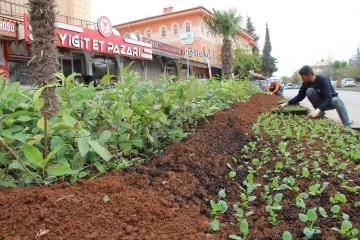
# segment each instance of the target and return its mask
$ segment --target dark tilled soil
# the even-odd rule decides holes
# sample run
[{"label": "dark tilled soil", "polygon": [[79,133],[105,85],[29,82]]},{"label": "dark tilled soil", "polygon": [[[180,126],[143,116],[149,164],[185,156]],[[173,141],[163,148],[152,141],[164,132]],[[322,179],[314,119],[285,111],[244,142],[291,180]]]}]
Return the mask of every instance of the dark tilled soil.
[{"label": "dark tilled soil", "polygon": [[[220,231],[213,233],[209,230],[210,209],[209,199],[218,199],[217,193],[221,188],[225,188],[229,194],[229,207],[239,196],[239,186],[228,178],[229,169],[226,164],[234,157],[238,158],[243,145],[252,140],[251,126],[260,113],[270,112],[281,97],[256,94],[247,102],[233,104],[230,109],[219,112],[199,126],[195,134],[184,140],[167,147],[161,156],[156,157],[146,164],[137,166],[121,171],[115,171],[91,181],[81,181],[73,185],[61,182],[49,187],[35,187],[24,189],[12,189],[0,188],[0,240],[35,239],[110,239],[133,240],[176,240],[227,239],[230,234],[239,233],[238,226],[233,227],[229,223],[233,216],[223,216]],[[269,225],[265,216],[257,215],[251,216],[249,221],[252,232],[248,237],[252,239],[280,239],[283,231],[288,230],[300,237],[303,226],[297,226],[292,223],[298,218],[298,214],[288,211],[281,219],[276,228]],[[337,239],[330,231],[321,235],[320,239]],[[237,178],[245,177],[246,172],[238,172]],[[288,209],[286,204],[294,204],[286,201],[283,205],[284,211]],[[103,196],[108,196],[109,202],[102,201]]]}]

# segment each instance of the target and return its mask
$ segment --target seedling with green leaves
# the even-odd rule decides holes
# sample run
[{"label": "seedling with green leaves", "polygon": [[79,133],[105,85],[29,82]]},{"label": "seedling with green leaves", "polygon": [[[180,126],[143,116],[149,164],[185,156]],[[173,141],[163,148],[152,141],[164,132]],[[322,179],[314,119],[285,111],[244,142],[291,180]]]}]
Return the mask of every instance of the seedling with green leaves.
[{"label": "seedling with green leaves", "polygon": [[306,239],[308,239],[312,238],[314,234],[318,234],[322,232],[321,231],[319,227],[315,226],[315,222],[317,219],[316,208],[314,209],[309,209],[306,214],[300,213],[299,216],[300,221],[301,221],[307,224],[307,226],[303,229],[303,233],[304,233]]},{"label": "seedling with green leaves", "polygon": [[357,228],[353,228],[353,227],[352,223],[348,220],[344,219],[342,222],[340,229],[335,227],[330,228],[344,237],[345,237],[348,239],[354,240],[358,238],[355,237],[358,235],[359,231]]}]

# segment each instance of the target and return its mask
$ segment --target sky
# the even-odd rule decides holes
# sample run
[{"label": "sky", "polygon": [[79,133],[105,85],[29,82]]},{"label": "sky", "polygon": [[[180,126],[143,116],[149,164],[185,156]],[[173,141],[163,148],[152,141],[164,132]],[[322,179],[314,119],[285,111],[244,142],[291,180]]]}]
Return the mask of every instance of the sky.
[{"label": "sky", "polygon": [[107,16],[113,25],[128,22],[162,14],[164,7],[174,7],[174,12],[200,6],[208,9],[225,10],[236,8],[238,13],[244,18],[242,28],[246,28],[246,21],[249,16],[255,28],[256,34],[260,36],[258,43],[261,52],[263,48],[267,23],[272,47],[271,55],[277,59],[278,70],[272,76],[291,76],[304,65],[312,65],[328,59],[346,61],[355,55],[360,45],[360,0],[344,0],[340,1],[330,0],[234,0],[153,0],[144,0],[116,1],[111,0],[90,0],[91,12],[91,19],[94,23],[99,16]]}]

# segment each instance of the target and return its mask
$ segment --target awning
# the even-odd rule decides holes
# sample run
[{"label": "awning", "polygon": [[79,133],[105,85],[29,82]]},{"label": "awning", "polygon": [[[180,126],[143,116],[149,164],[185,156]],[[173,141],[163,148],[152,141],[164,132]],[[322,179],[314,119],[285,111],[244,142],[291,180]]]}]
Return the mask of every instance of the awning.
[{"label": "awning", "polygon": [[174,55],[171,54],[158,51],[152,50],[153,54],[154,55],[166,57],[172,59],[179,59],[182,57]]}]

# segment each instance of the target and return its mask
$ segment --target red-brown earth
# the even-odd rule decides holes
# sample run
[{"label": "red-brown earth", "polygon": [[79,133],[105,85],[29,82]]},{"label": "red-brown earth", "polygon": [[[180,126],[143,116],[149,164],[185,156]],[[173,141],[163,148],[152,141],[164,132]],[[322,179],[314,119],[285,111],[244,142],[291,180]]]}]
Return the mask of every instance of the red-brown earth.
[{"label": "red-brown earth", "polygon": [[[125,170],[115,171],[91,181],[81,180],[75,184],[59,182],[49,187],[34,187],[23,189],[0,188],[0,240],[47,239],[110,239],[133,240],[198,240],[207,239],[211,240],[228,239],[229,234],[239,234],[239,225],[233,226],[229,222],[237,223],[232,212],[219,217],[221,228],[218,232],[211,232],[209,228],[211,206],[208,201],[218,199],[218,190],[226,189],[229,208],[239,199],[239,184],[229,180],[229,169],[227,165],[234,158],[241,160],[241,147],[254,139],[251,132],[252,125],[259,114],[270,111],[281,98],[277,96],[267,96],[257,93],[246,102],[232,104],[231,108],[219,112],[200,125],[193,135],[166,148],[161,155],[142,165],[137,165]],[[248,218],[251,231],[248,239],[280,239],[283,231],[289,230],[295,239],[300,239],[305,225],[298,220],[298,212],[292,212],[294,202],[283,201],[284,214],[279,215],[279,223],[274,227],[266,221],[268,214],[262,206],[263,202],[259,198],[251,204],[260,211]],[[342,239],[330,230],[332,219],[319,223],[326,230],[312,239]],[[354,226],[359,228],[360,216],[359,211],[348,206]],[[236,181],[243,181],[247,173],[243,171],[237,171]],[[323,200],[314,197],[311,201],[318,202]],[[108,196],[108,201],[103,201],[104,196]],[[359,179],[357,174],[357,183],[359,186]],[[332,183],[330,176],[328,182]]]}]

